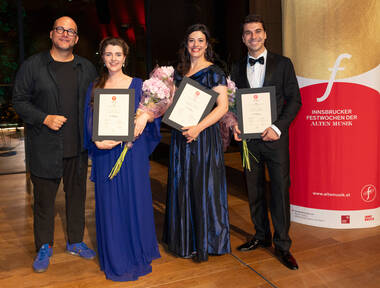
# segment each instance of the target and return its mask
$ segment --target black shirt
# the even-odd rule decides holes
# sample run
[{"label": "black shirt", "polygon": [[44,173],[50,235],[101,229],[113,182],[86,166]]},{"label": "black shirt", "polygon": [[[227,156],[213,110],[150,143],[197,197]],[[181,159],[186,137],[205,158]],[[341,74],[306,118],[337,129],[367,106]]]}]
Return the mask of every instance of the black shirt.
[{"label": "black shirt", "polygon": [[73,157],[78,155],[79,147],[79,140],[78,105],[78,91],[77,74],[72,61],[68,62],[60,62],[54,61],[52,64],[52,68],[55,74],[58,87],[62,115],[66,117],[67,119],[66,123],[62,126],[61,131],[64,139],[63,144],[64,149],[63,154],[63,158]]}]

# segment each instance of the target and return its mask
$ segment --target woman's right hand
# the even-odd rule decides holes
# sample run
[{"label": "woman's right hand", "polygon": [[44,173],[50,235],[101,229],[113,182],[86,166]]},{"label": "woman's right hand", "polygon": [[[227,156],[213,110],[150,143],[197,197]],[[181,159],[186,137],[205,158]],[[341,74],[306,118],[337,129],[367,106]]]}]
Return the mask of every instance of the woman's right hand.
[{"label": "woman's right hand", "polygon": [[147,122],[152,122],[154,119],[153,115],[152,115],[147,112],[141,112],[136,114],[135,124],[134,135],[136,138],[141,135],[146,126]]},{"label": "woman's right hand", "polygon": [[98,149],[107,150],[109,150],[122,143],[122,141],[104,140],[102,141],[95,141],[95,145],[96,145]]}]

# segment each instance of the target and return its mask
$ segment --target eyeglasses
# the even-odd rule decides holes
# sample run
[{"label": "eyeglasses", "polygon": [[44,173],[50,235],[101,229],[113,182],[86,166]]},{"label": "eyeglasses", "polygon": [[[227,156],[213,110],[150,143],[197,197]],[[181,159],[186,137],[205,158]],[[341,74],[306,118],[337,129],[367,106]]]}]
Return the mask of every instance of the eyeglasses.
[{"label": "eyeglasses", "polygon": [[54,29],[58,34],[62,34],[66,31],[68,36],[73,37],[78,34],[77,33],[75,30],[71,29],[64,29],[63,27],[59,26],[55,27]]}]

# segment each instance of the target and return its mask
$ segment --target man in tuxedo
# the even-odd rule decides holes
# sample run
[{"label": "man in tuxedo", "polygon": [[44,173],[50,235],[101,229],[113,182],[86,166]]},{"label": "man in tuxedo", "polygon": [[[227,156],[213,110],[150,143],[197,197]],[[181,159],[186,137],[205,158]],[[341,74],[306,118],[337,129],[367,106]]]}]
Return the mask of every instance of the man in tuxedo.
[{"label": "man in tuxedo", "polygon": [[[267,36],[264,23],[261,17],[257,15],[249,15],[244,18],[242,29],[242,39],[248,50],[248,55],[232,66],[231,77],[238,88],[255,88],[269,86],[276,86],[277,118],[272,125],[264,130],[260,139],[247,140],[248,148],[258,160],[258,162],[251,158],[251,171],[245,170],[245,176],[248,194],[251,217],[255,227],[256,233],[252,239],[236,248],[241,251],[249,251],[261,247],[270,247],[272,243],[272,236],[268,216],[268,206],[265,193],[265,163],[267,166],[271,181],[270,209],[272,221],[274,228],[273,242],[275,247],[275,255],[288,269],[297,270],[298,266],[296,261],[289,251],[291,244],[291,240],[289,236],[290,220],[289,188],[290,184],[289,167],[289,138],[288,129],[301,106],[301,99],[298,85],[292,62],[287,58],[270,52],[264,47]],[[238,136],[240,132],[236,124],[234,128],[234,136],[237,141],[241,141]]]}]

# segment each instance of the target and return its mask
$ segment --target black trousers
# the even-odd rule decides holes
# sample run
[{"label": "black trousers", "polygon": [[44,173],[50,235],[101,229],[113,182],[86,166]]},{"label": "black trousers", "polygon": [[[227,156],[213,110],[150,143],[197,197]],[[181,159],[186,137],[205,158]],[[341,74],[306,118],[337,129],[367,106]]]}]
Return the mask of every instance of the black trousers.
[{"label": "black trousers", "polygon": [[[247,143],[248,148],[255,156],[258,160],[258,163],[251,157],[251,171],[245,170],[245,174],[251,217],[256,230],[255,239],[266,241],[271,241],[272,237],[268,215],[268,208],[270,209],[272,221],[274,228],[273,242],[276,249],[283,251],[289,251],[291,244],[291,240],[288,234],[290,226],[290,212],[289,189],[290,184],[289,165],[289,152],[288,135],[284,134],[278,141],[269,143],[261,140],[252,140]],[[267,165],[270,178],[270,201],[269,208],[266,197],[265,180],[265,164]]]},{"label": "black trousers", "polygon": [[[81,242],[83,238],[85,221],[85,207],[86,191],[87,169],[87,156],[82,155],[75,157],[63,159],[63,188],[65,192],[66,212],[67,239],[70,244],[73,243]],[[34,230],[35,244],[37,251],[44,244],[48,243],[53,246],[54,238],[55,199],[61,178],[54,179],[41,178],[31,174],[31,178],[34,188]]]}]

